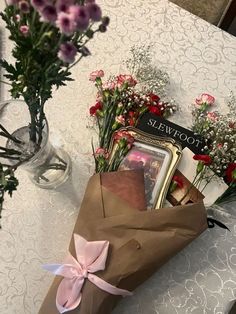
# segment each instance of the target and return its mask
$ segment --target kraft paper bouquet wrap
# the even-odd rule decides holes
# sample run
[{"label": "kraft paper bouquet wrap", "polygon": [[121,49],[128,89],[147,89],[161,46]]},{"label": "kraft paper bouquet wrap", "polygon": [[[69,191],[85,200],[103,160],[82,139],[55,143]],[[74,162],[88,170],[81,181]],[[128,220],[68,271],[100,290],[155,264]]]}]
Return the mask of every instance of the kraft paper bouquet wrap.
[{"label": "kraft paper bouquet wrap", "polygon": [[[74,234],[78,235],[89,241],[109,241],[108,252],[104,269],[93,274],[116,288],[132,291],[149,277],[173,256],[181,250],[204,231],[207,227],[206,211],[203,203],[197,203],[149,211],[145,210],[145,201],[143,171],[139,170],[115,172],[97,174],[91,177],[88,184],[75,226],[69,247],[69,251],[73,257],[77,259],[74,238]],[[74,295],[73,286],[77,279],[73,278],[66,283],[68,289],[73,291],[71,298],[79,304],[75,309],[67,311],[68,313],[79,314],[109,314],[122,297],[106,292],[90,281],[87,273],[84,277],[79,295]],[[56,305],[56,301],[58,288],[64,278],[57,275],[50,288],[38,314],[56,314],[60,313]],[[67,300],[64,305],[69,304],[72,300]]]}]

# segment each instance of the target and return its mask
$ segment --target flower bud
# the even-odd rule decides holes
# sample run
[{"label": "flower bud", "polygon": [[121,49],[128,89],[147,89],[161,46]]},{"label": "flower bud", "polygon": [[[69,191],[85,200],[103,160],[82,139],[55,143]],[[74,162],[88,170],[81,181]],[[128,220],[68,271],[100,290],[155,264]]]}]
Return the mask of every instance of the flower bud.
[{"label": "flower bud", "polygon": [[101,26],[100,24],[98,30],[102,33],[106,32],[107,31],[107,27],[105,25],[101,24]]},{"label": "flower bud", "polygon": [[102,23],[104,26],[108,26],[110,22],[110,18],[107,16],[103,17],[102,18]]}]

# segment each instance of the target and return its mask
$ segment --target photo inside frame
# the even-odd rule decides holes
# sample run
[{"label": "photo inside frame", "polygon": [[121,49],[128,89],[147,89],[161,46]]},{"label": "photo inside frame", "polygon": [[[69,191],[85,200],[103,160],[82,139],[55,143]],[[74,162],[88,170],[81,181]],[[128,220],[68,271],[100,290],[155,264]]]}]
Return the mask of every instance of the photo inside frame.
[{"label": "photo inside frame", "polygon": [[147,205],[148,209],[154,208],[156,200],[159,194],[168,170],[169,165],[171,156],[166,150],[160,148],[137,142],[136,141],[134,145],[123,160],[118,170],[123,170],[144,169],[144,176],[145,190]]}]

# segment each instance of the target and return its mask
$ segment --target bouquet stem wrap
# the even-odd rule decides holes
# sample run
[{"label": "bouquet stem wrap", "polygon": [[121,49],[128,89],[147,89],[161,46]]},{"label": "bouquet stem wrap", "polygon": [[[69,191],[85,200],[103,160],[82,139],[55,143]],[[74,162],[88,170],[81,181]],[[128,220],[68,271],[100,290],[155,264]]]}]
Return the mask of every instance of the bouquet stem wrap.
[{"label": "bouquet stem wrap", "polygon": [[[88,241],[102,241],[106,240],[110,243],[105,270],[97,272],[96,275],[114,286],[131,291],[142,283],[173,256],[181,250],[205,230],[207,225],[206,211],[203,202],[150,211],[145,211],[145,201],[143,175],[142,171],[124,171],[120,172],[96,174],[90,178],[75,226],[73,233],[78,234]],[[82,289],[82,299],[79,307],[67,313],[76,314],[109,314],[121,297],[110,294],[100,289],[91,282],[86,280]],[[56,293],[62,278],[57,276],[53,282],[40,309],[38,314],[59,314],[56,305]],[[75,258],[76,254],[72,235],[69,251]]]}]

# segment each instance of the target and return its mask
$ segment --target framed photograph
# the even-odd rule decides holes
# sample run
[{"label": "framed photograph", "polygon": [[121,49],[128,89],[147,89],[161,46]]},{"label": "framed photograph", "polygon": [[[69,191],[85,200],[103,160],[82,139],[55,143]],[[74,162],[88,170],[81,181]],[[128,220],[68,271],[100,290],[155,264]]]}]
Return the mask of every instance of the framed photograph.
[{"label": "framed photograph", "polygon": [[[146,200],[148,209],[157,209],[162,207],[164,201],[173,175],[180,159],[182,151],[181,146],[172,139],[168,138],[163,138],[151,135],[137,129],[130,127],[126,128],[123,128],[133,136],[135,140],[132,147],[119,166],[120,171],[124,170],[143,169],[144,171],[144,177]],[[114,144],[112,148],[112,154],[116,148]]]}]

